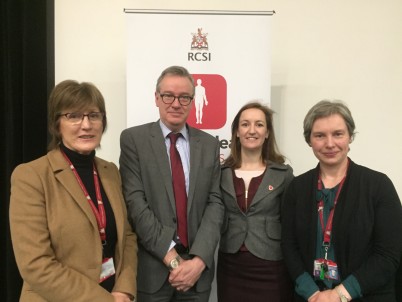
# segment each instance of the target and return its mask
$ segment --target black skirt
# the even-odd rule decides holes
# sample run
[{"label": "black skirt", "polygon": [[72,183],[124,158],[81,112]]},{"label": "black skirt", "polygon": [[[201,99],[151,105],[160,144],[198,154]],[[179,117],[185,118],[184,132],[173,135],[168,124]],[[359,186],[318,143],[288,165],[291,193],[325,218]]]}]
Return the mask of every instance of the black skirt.
[{"label": "black skirt", "polygon": [[294,287],[283,261],[272,261],[261,259],[248,252],[239,251],[235,254],[231,254],[219,252],[218,256],[217,275],[217,284],[218,302],[267,302],[289,302],[293,301]]}]

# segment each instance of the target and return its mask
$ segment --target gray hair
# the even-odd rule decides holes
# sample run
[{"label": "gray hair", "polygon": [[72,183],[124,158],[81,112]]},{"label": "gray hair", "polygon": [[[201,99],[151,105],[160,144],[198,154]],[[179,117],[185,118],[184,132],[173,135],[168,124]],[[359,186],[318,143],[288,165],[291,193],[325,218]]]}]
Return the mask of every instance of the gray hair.
[{"label": "gray hair", "polygon": [[192,76],[188,71],[187,69],[181,66],[171,66],[162,71],[162,72],[157,81],[156,86],[156,92],[160,92],[160,84],[165,77],[168,76],[178,76],[186,78],[190,80],[193,90],[193,95],[195,92],[195,87],[194,80]]},{"label": "gray hair", "polygon": [[339,114],[344,120],[351,138],[351,141],[353,141],[355,134],[355,124],[351,113],[347,106],[341,101],[337,100],[322,100],[316,104],[310,109],[305,117],[303,124],[304,130],[303,134],[306,142],[310,145],[310,138],[313,125],[316,120],[320,118],[327,117],[334,114]]}]

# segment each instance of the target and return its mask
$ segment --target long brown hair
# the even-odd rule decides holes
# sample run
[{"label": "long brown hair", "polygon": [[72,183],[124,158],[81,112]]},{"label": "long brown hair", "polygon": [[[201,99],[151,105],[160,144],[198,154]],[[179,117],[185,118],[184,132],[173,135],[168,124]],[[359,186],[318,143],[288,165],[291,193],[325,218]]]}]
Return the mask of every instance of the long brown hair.
[{"label": "long brown hair", "polygon": [[269,160],[276,163],[283,164],[285,161],[285,157],[279,152],[276,141],[275,136],[273,124],[273,115],[274,111],[266,106],[257,101],[252,101],[243,106],[239,111],[235,117],[232,123],[231,128],[231,151],[229,157],[224,161],[224,165],[230,167],[234,169],[240,168],[242,162],[241,153],[241,146],[239,138],[237,136],[239,125],[240,117],[243,111],[250,109],[256,109],[260,110],[264,113],[266,120],[267,129],[269,133],[268,137],[265,141],[262,148],[261,153],[262,160],[266,164]]}]

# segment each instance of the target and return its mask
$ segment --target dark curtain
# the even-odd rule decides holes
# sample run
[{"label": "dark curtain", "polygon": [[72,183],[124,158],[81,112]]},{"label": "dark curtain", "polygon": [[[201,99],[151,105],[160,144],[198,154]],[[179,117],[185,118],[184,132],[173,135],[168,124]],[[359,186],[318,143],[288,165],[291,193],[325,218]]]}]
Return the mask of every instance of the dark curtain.
[{"label": "dark curtain", "polygon": [[47,99],[50,91],[54,84],[54,0],[0,0],[0,29],[1,33],[0,50],[0,95],[1,101],[0,108],[1,120],[0,135],[1,143],[0,154],[1,158],[0,201],[0,257],[2,265],[2,281],[0,281],[0,301],[18,301],[21,289],[22,281],[15,263],[10,237],[8,213],[10,190],[10,177],[13,170],[20,163],[27,162],[46,154],[48,137],[47,128]]},{"label": "dark curtain", "polygon": [[395,282],[396,296],[396,301],[398,302],[402,302],[402,259],[401,257],[400,265],[398,270],[396,274]]}]

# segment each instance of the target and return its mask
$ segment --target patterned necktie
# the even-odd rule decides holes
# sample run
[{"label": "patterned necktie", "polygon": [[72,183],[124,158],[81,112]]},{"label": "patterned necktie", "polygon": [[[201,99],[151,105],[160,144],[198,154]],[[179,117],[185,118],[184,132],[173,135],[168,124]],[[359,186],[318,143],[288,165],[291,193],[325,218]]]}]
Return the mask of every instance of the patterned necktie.
[{"label": "patterned necktie", "polygon": [[188,247],[187,226],[187,198],[184,172],[179,152],[176,148],[176,144],[178,137],[182,134],[171,132],[168,136],[171,142],[170,149],[170,159],[171,163],[172,179],[174,192],[176,205],[177,223],[177,233],[181,242],[183,246]]}]

